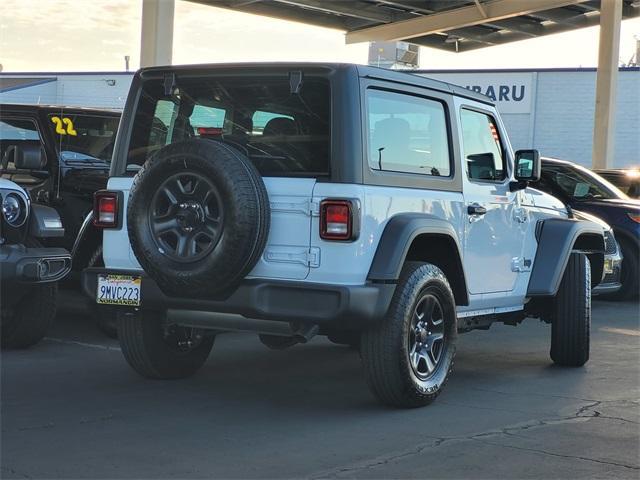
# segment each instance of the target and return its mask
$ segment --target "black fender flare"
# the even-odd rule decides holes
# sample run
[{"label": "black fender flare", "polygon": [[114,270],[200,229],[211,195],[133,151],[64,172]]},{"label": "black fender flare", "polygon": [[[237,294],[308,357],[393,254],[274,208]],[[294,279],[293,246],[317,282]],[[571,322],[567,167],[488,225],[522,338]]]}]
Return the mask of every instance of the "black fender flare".
[{"label": "black fender flare", "polygon": [[451,223],[443,219],[430,214],[422,213],[406,213],[394,216],[387,222],[380,239],[367,277],[368,281],[391,283],[397,281],[414,240],[423,235],[432,235],[446,238],[454,247],[457,252],[454,258],[447,260],[453,260],[454,268],[449,272],[455,272],[456,276],[461,278],[449,279],[457,299],[462,304],[468,304],[468,294],[462,261],[462,250],[457,232]]},{"label": "black fender flare", "polygon": [[529,281],[527,292],[527,297],[550,296],[555,296],[557,292],[571,253],[577,251],[587,254],[591,264],[592,276],[592,288],[600,283],[604,270],[604,255],[605,249],[603,228],[594,222],[563,218],[550,218],[538,222],[536,234],[538,242],[534,263]]}]

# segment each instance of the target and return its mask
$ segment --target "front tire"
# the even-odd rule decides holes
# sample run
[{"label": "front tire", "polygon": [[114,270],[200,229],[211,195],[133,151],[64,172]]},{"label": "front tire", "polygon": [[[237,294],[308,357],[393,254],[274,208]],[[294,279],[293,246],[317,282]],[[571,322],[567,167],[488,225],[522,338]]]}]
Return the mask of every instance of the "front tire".
[{"label": "front tire", "polygon": [[3,311],[1,331],[2,335],[1,342],[2,348],[17,349],[27,348],[39,342],[46,334],[52,324],[56,314],[57,298],[57,284],[53,283],[30,286],[29,291],[8,311]]},{"label": "front tire", "polygon": [[588,361],[590,349],[591,299],[591,285],[590,264],[588,258],[583,253],[572,253],[567,264],[560,286],[553,303],[552,330],[550,356],[554,363],[561,366],[580,367]]},{"label": "front tire", "polygon": [[420,262],[407,262],[404,267],[385,320],[362,334],[360,349],[366,380],[372,392],[382,403],[392,406],[406,408],[420,407],[430,403],[438,396],[447,380],[453,364],[457,339],[456,315],[454,296],[447,280],[442,271],[434,265]]},{"label": "front tire", "polygon": [[206,361],[212,348],[215,339],[214,335],[206,335],[198,329],[176,326],[165,326],[159,315],[144,311],[134,315],[118,314],[118,337],[122,351],[129,365],[138,373],[144,377],[155,379],[171,379],[184,378],[192,375],[201,368]]}]

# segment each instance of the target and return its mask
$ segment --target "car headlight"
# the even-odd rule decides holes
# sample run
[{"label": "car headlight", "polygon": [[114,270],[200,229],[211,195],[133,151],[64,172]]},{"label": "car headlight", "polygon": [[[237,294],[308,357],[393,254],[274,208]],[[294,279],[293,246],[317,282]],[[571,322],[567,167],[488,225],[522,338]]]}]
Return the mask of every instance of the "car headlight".
[{"label": "car headlight", "polygon": [[27,217],[28,209],[26,202],[21,196],[15,193],[9,193],[2,199],[2,213],[6,222],[13,227],[21,227],[25,222]]}]

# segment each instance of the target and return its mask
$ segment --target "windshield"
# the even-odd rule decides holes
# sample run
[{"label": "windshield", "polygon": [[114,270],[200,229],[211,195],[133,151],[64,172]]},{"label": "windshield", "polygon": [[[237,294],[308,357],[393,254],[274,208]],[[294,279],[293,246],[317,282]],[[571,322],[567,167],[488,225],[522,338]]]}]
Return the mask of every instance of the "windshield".
[{"label": "windshield", "polygon": [[173,95],[165,95],[164,82],[158,79],[145,82],[137,109],[129,149],[127,171],[133,172],[157,151],[166,145],[176,142],[199,138],[206,138],[229,142],[246,153],[263,176],[320,176],[328,174],[330,143],[330,102],[329,83],[325,78],[307,76],[299,93],[292,93],[288,73],[276,76],[238,76],[180,77]]},{"label": "windshield", "polygon": [[546,190],[559,191],[565,196],[575,201],[594,199],[628,199],[627,195],[605,179],[583,167],[576,165],[568,165],[543,163],[541,185],[544,190],[547,185]]},{"label": "windshield", "polygon": [[115,136],[120,118],[116,116],[105,116],[84,114],[72,114],[64,113],[49,115],[50,127],[56,141],[56,148],[61,159],[68,163],[77,163],[93,165],[104,165],[110,163],[114,145]]}]

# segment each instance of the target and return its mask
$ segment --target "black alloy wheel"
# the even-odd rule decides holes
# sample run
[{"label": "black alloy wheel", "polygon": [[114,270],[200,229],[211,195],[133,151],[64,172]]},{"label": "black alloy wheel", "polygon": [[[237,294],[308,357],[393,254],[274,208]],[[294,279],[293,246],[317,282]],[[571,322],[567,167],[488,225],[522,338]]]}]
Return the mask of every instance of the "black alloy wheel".
[{"label": "black alloy wheel", "polygon": [[409,362],[415,375],[422,380],[428,379],[438,367],[443,352],[445,331],[443,310],[437,297],[431,293],[427,293],[418,301],[414,311],[409,335],[408,348]]},{"label": "black alloy wheel", "polygon": [[216,186],[204,176],[194,172],[174,174],[163,182],[153,197],[148,216],[149,224],[153,232],[153,237],[157,247],[162,253],[176,262],[189,263],[197,261],[208,255],[216,246],[222,234],[224,226],[223,202]]}]

